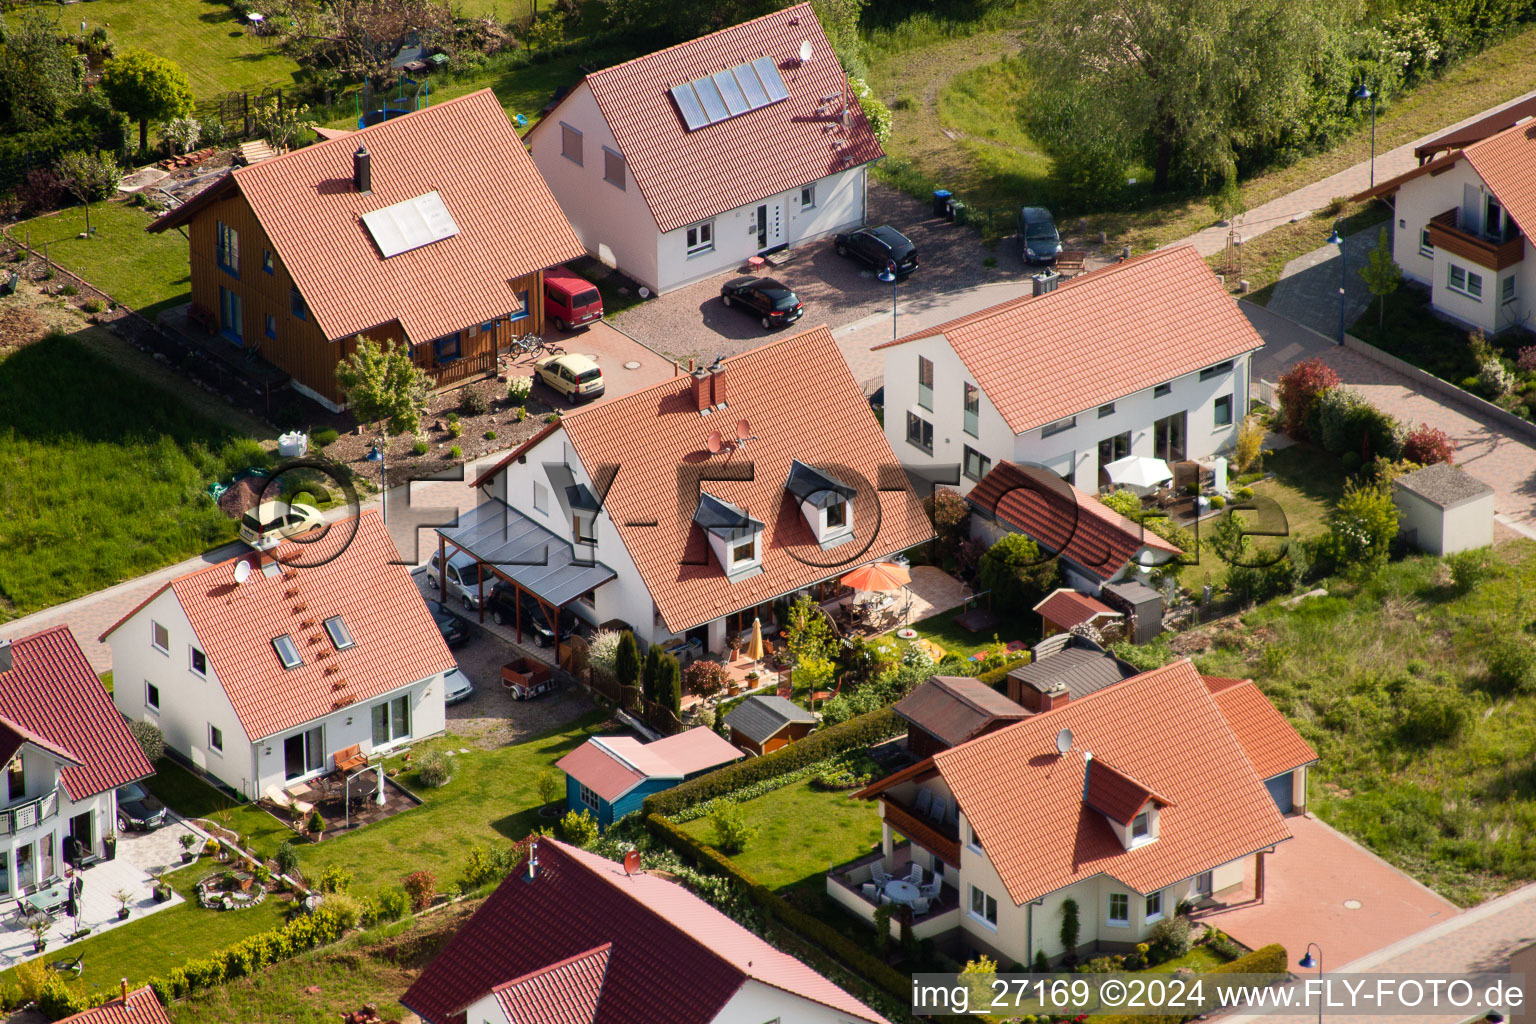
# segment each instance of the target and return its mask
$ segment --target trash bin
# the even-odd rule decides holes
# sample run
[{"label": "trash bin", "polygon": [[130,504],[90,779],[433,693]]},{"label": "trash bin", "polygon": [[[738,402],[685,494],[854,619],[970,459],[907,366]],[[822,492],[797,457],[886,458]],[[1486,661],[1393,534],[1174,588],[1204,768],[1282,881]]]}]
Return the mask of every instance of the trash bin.
[{"label": "trash bin", "polygon": [[950,191],[936,188],[933,192],[933,213],[934,217],[947,218],[949,206],[952,195]]},{"label": "trash bin", "polygon": [[967,224],[969,215],[966,205],[963,201],[957,200],[951,200],[951,215],[950,219],[957,225]]}]

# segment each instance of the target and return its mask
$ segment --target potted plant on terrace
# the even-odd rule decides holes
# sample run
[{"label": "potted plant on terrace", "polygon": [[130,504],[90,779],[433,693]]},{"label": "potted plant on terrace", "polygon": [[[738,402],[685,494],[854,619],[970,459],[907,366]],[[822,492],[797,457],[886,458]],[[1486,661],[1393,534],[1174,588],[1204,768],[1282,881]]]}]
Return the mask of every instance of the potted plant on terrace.
[{"label": "potted plant on terrace", "polygon": [[322,841],[326,825],[325,820],[317,808],[312,812],[308,820],[308,830],[313,835],[316,842]]},{"label": "potted plant on terrace", "polygon": [[195,855],[192,848],[196,844],[197,840],[196,836],[189,832],[181,834],[179,841],[183,849],[182,858],[183,863],[190,863],[193,859]]},{"label": "potted plant on terrace", "polygon": [[41,953],[45,950],[47,943],[47,934],[53,925],[53,920],[44,914],[36,914],[27,920],[26,927],[32,934],[34,938],[34,952]]},{"label": "potted plant on terrace", "polygon": [[113,898],[119,902],[120,906],[117,916],[119,920],[125,920],[129,917],[130,913],[129,905],[134,898],[133,893],[121,889],[112,894]]},{"label": "potted plant on terrace", "polygon": [[116,832],[108,832],[103,838],[103,854],[105,860],[110,861],[115,859],[116,850],[118,838]]}]

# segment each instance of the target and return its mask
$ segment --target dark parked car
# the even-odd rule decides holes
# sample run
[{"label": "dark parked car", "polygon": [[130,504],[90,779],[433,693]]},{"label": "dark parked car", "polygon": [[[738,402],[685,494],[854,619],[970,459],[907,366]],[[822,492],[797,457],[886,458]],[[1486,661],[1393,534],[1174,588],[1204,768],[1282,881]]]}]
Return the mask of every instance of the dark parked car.
[{"label": "dark parked car", "polygon": [[[537,645],[541,647],[554,646],[555,635],[544,610],[532,596],[524,592],[522,596],[521,625],[525,633],[531,633]],[[515,627],[517,623],[517,594],[513,587],[503,581],[494,586],[487,598],[487,606],[496,622],[502,626]],[[567,640],[578,631],[581,620],[571,612],[563,609],[559,611],[560,640]]]},{"label": "dark parked car", "polygon": [[850,233],[834,235],[835,250],[841,256],[853,256],[879,272],[894,264],[897,277],[906,276],[918,267],[917,250],[910,240],[887,224],[878,227],[861,229]]},{"label": "dark parked car", "polygon": [[429,600],[427,604],[445,643],[450,647],[456,647],[468,640],[470,636],[469,624],[462,618],[448,610],[447,606],[436,600]]},{"label": "dark parked car", "polygon": [[722,304],[728,307],[734,306],[758,317],[762,326],[766,329],[785,326],[799,319],[803,313],[803,307],[795,292],[786,285],[772,278],[739,277],[726,282],[721,288]]},{"label": "dark parked car", "polygon": [[167,817],[167,808],[140,783],[133,782],[116,789],[118,831],[151,831],[163,825]]},{"label": "dark parked car", "polygon": [[1053,264],[1063,249],[1051,212],[1043,207],[1022,207],[1018,216],[1018,227],[1021,240],[1021,254],[1027,264]]}]

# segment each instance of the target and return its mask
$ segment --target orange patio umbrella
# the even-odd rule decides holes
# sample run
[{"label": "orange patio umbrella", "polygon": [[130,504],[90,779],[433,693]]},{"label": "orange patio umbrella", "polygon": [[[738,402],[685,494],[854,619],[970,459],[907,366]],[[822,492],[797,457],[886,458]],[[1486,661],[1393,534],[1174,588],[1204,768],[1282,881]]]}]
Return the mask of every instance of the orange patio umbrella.
[{"label": "orange patio umbrella", "polygon": [[907,568],[890,562],[877,562],[862,567],[841,578],[840,583],[855,590],[871,592],[889,592],[899,590],[911,582],[910,572]]}]

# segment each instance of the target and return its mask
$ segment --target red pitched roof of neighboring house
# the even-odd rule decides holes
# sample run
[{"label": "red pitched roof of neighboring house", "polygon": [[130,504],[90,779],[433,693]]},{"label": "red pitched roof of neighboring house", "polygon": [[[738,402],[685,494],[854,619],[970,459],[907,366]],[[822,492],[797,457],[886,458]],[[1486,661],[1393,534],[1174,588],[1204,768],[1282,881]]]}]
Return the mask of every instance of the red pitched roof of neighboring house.
[{"label": "red pitched roof of neighboring house", "polygon": [[82,759],[67,749],[47,739],[7,718],[0,716],[0,764],[7,764],[23,744],[31,743],[67,764],[79,765],[84,763]]},{"label": "red pitched roof of neighboring house", "polygon": [[1028,717],[1031,712],[975,678],[933,675],[891,707],[896,714],[948,744],[955,745],[1002,721],[1010,721]]},{"label": "red pitched roof of neighboring house", "polygon": [[611,942],[495,987],[492,991],[511,1024],[594,1024],[612,949]]},{"label": "red pitched roof of neighboring house", "polygon": [[[186,574],[163,586],[101,636],[104,640],[168,587],[173,590],[248,737],[254,741],[447,670],[456,664],[405,566],[396,563],[399,556],[376,510],[335,522],[312,543],[287,542],[279,549],[278,558],[296,567],[270,575],[256,565],[245,583],[237,586],[232,577],[237,561],[256,562],[255,555],[244,555]],[[285,670],[271,642],[283,634],[293,637],[304,664]],[[324,620],[339,615],[355,641],[353,646],[336,651],[323,626]]]},{"label": "red pitched roof of neighboring house", "polygon": [[[802,3],[588,75],[586,79],[634,179],[662,231],[668,231],[803,185],[884,156],[810,4]],[[669,91],[672,87],[766,56],[775,61],[789,98],[688,132]],[[809,40],[813,57],[807,65],[798,65],[801,42]],[[558,122],[558,105],[533,130]],[[847,90],[847,123],[841,116]]]},{"label": "red pitched roof of neighboring house", "polygon": [[1144,546],[1173,556],[1181,553],[1179,548],[1045,469],[1001,460],[965,495],[968,501],[1029,536],[1051,552],[1062,554],[1104,580],[1115,576]]},{"label": "red pitched roof of neighboring house", "polygon": [[56,1024],[170,1024],[169,1018],[150,986],[145,986],[95,1008],[63,1018]]},{"label": "red pitched roof of neighboring house", "polygon": [[61,626],[15,639],[11,645],[12,668],[0,674],[0,710],[12,739],[34,742],[77,764],[64,766],[60,777],[69,795],[76,801],[154,774],[153,770],[68,628]]},{"label": "red pitched roof of neighboring house", "polygon": [[646,744],[627,736],[594,737],[558,761],[555,765],[610,803],[647,778],[681,778],[738,760],[744,753],[709,728],[696,727]]},{"label": "red pitched roof of neighboring house", "polygon": [[1466,148],[1462,153],[1525,234],[1536,236],[1536,122],[1527,122],[1513,127]]},{"label": "red pitched roof of neighboring house", "polygon": [[[412,343],[422,343],[521,309],[510,281],[585,253],[492,91],[485,89],[246,167],[236,168],[228,179],[150,227],[158,232],[188,222],[201,208],[237,190],[248,202],[325,336],[332,341],[398,320]],[[438,193],[458,233],[385,259],[361,216],[434,192]],[[353,153],[364,145],[370,154],[371,193],[359,194],[353,187]],[[258,264],[243,269],[259,275]]]},{"label": "red pitched roof of neighboring house", "polygon": [[1507,129],[1526,117],[1536,116],[1536,97],[1531,97],[1503,108],[1464,127],[1447,132],[1424,144],[1415,147],[1415,156],[1422,160],[1426,156],[1454,149],[1462,149]]},{"label": "red pitched roof of neighboring house", "polygon": [[[526,859],[482,905],[401,997],[401,1003],[432,1024],[463,1024],[465,1008],[510,978],[519,978],[591,953],[602,943],[611,946],[593,1024],[703,1024],[712,1020],[748,979],[815,1001],[853,1020],[884,1024],[883,1018],[800,961],[776,949],[677,884],[643,872],[627,876],[621,865],[550,839],[540,839],[536,849],[537,870],[530,881]],[[589,987],[576,985],[579,1000],[585,1000]]]},{"label": "red pitched roof of neighboring house", "polygon": [[1218,694],[1231,687],[1240,685],[1251,680],[1234,677],[1223,677],[1202,675],[1202,680],[1213,695]]},{"label": "red pitched roof of neighboring house", "polygon": [[1269,779],[1318,760],[1317,754],[1250,679],[1212,692],[1215,701],[1260,778]]},{"label": "red pitched roof of neighboring house", "polygon": [[[692,394],[692,377],[682,376],[605,403],[565,415],[559,424],[590,478],[618,467],[602,503],[637,567],[669,631],[677,633],[745,607],[750,607],[930,539],[931,526],[827,327],[821,326],[727,359],[722,364],[729,408],[701,418]],[[745,509],[764,523],[761,573],[731,583],[713,556],[703,529],[694,522],[695,504],[679,497],[679,471],[691,468],[721,476],[734,471],[751,479],[704,479],[699,488]],[[855,539],[823,551],[805,521],[797,501],[784,488],[794,458],[820,466],[858,490],[851,503]],[[740,419],[747,419],[755,439],[711,457],[707,439],[714,430],[734,439]]]},{"label": "red pitched roof of neighboring house", "polygon": [[1016,435],[1263,347],[1264,342],[1193,246],[1183,245],[1161,250],[1064,281],[1055,290],[1039,296],[1025,296],[879,346],[876,351],[923,338],[943,336]]},{"label": "red pitched roof of neighboring house", "polygon": [[1129,825],[1149,800],[1163,807],[1171,803],[1141,783],[1104,762],[1102,758],[1094,758],[1087,763],[1084,802],[1122,825]]},{"label": "red pitched roof of neighboring house", "polygon": [[1058,588],[1031,609],[1041,615],[1045,620],[1064,629],[1092,621],[1101,616],[1116,618],[1122,614],[1090,596],[1077,593],[1069,588]]},{"label": "red pitched roof of neighboring house", "polygon": [[[986,840],[986,852],[1017,905],[1085,878],[1105,874],[1144,894],[1286,840],[1290,832],[1234,732],[1193,666],[1183,659],[934,755],[933,761],[969,821]],[[1084,804],[1084,751],[1115,766],[1115,770],[1171,802],[1161,811],[1158,840],[1126,850],[1102,815]],[[1056,754],[1057,733],[1070,727],[1075,741],[1066,755]]]},{"label": "red pitched roof of neighboring house", "polygon": [[1425,175],[1434,176],[1449,170],[1460,160],[1463,154],[1460,149],[1438,156],[1427,162],[1386,180],[1350,197],[1350,202],[1359,202],[1372,198],[1385,198],[1395,194],[1403,184]]}]

